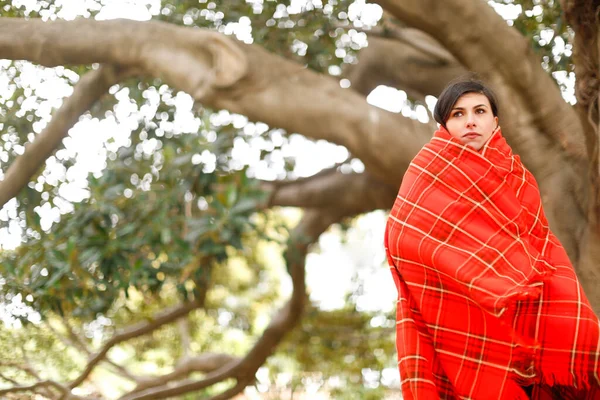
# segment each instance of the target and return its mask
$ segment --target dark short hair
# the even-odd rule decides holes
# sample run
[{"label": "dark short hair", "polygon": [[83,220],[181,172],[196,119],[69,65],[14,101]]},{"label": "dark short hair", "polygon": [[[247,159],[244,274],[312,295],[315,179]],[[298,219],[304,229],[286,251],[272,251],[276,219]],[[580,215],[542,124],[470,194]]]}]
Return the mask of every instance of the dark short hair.
[{"label": "dark short hair", "polygon": [[483,82],[475,78],[460,78],[449,83],[447,87],[442,92],[439,97],[434,109],[434,119],[441,125],[445,127],[447,121],[454,106],[461,96],[468,93],[479,93],[484,95],[488,98],[494,116],[498,116],[498,106],[496,97],[492,90],[486,86]]}]

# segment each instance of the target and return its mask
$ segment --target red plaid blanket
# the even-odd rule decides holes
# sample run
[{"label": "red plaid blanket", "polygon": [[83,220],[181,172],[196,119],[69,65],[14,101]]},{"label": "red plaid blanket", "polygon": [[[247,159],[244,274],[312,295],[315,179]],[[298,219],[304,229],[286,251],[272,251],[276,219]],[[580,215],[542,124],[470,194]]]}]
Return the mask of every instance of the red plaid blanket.
[{"label": "red plaid blanket", "polygon": [[533,398],[599,399],[599,322],[583,292],[564,249],[548,227],[535,179],[511,150],[498,129],[484,147],[478,152],[460,143],[442,127],[414,158],[405,175],[386,227],[385,243],[388,260],[398,292],[397,311],[397,347],[403,399],[528,399],[522,386],[533,385]]}]

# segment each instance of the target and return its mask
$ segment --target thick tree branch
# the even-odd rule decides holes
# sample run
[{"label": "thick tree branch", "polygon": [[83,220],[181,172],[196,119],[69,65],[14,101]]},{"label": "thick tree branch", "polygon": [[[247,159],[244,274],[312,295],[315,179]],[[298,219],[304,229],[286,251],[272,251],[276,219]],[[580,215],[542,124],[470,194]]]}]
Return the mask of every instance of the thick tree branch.
[{"label": "thick tree branch", "polygon": [[42,22],[38,20],[26,20],[0,18],[0,58],[25,59],[44,65],[83,64],[99,62],[133,67],[150,76],[160,77],[175,88],[186,91],[206,106],[225,109],[248,116],[251,120],[260,121],[317,139],[323,139],[346,146],[357,157],[361,159],[369,171],[383,181],[394,184],[399,182],[407,163],[430,136],[430,130],[423,137],[419,122],[368,105],[363,96],[351,90],[341,88],[336,80],[308,70],[302,66],[269,53],[255,45],[245,45],[217,32],[175,26],[155,21],[143,22],[124,20],[101,21],[87,20]]},{"label": "thick tree branch", "polygon": [[[438,96],[449,81],[459,76],[464,75],[467,71],[460,63],[431,37],[420,31],[408,28],[395,28],[402,32],[402,37],[406,40],[400,41],[395,38],[382,38],[369,36],[369,43],[367,47],[360,50],[357,63],[344,65],[344,76],[351,81],[353,89],[366,96],[379,85],[386,85],[404,90],[411,98],[423,101],[426,95]],[[437,54],[432,54],[434,48],[446,56],[442,58]],[[427,52],[422,48],[427,46]]]},{"label": "thick tree branch", "polygon": [[[0,181],[0,208],[9,200],[14,197],[22,189],[45,162],[48,157],[59,147],[62,141],[67,135],[69,130],[78,120],[81,115],[85,112],[113,85],[119,82],[124,76],[116,67],[104,66],[82,76],[80,80],[75,86],[72,95],[64,100],[62,105],[45,129],[38,135],[32,143],[25,146],[25,152],[21,155],[11,164],[2,181]],[[0,33],[2,30],[2,22],[0,22]]]},{"label": "thick tree branch", "polygon": [[584,183],[588,188],[589,198],[587,208],[588,219],[583,236],[580,241],[580,251],[582,255],[577,266],[577,271],[587,295],[594,306],[596,312],[600,314],[600,292],[597,287],[600,279],[600,270],[597,265],[600,258],[600,193],[600,134],[598,130],[600,125],[600,5],[597,1],[589,0],[561,0],[561,4],[565,18],[574,32],[573,49],[573,58],[576,76],[575,94],[578,102],[574,107],[578,114],[582,125],[589,157],[588,169],[589,173],[589,180]]},{"label": "thick tree branch", "polygon": [[[376,0],[384,9],[402,21],[433,36],[465,66],[494,83],[503,83],[497,86],[512,88],[511,95],[523,96],[524,109],[530,110],[543,132],[557,142],[570,155],[577,158],[586,157],[580,125],[576,114],[562,98],[559,90],[548,74],[541,67],[539,58],[534,54],[530,42],[515,29],[508,26],[501,16],[497,14],[487,2],[477,1],[450,0],[442,7],[434,0]],[[506,101],[505,107],[511,105]]]},{"label": "thick tree branch", "polygon": [[367,172],[361,173],[350,173],[346,174],[335,171],[284,183],[272,182],[263,182],[264,189],[272,191],[269,206],[285,206],[322,209],[337,208],[348,212],[359,213],[376,209],[387,209],[394,201],[399,187],[378,181]]}]

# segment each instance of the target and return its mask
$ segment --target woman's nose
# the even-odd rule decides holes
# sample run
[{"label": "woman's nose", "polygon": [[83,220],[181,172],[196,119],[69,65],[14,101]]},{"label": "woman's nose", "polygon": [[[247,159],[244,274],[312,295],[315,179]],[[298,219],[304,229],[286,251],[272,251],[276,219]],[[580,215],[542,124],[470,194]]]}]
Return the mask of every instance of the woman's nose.
[{"label": "woman's nose", "polygon": [[473,117],[469,115],[466,122],[467,127],[471,127],[475,126],[475,121]]}]

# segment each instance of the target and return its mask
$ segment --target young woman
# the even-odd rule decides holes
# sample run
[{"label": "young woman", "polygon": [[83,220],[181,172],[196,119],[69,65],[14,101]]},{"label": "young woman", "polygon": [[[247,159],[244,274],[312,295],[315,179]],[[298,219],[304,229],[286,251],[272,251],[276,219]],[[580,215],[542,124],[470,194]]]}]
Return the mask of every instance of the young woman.
[{"label": "young woman", "polygon": [[389,264],[399,294],[397,304],[397,348],[403,399],[600,399],[599,359],[600,355],[599,323],[579,283],[565,251],[547,225],[536,180],[512,151],[502,136],[499,124],[497,102],[492,92],[479,81],[462,80],[450,84],[439,97],[433,114],[440,128],[412,161],[404,177],[386,226],[385,243]]}]

